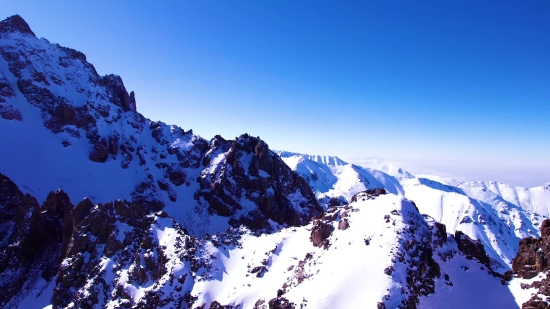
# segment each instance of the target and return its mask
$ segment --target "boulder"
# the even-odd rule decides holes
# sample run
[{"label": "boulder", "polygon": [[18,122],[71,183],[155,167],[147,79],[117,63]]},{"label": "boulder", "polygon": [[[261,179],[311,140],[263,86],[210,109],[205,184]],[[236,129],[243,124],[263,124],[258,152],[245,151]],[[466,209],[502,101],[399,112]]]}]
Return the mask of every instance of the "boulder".
[{"label": "boulder", "polygon": [[108,158],[109,152],[107,147],[107,143],[105,138],[101,138],[98,142],[95,143],[92,151],[89,156],[89,159],[94,162],[98,162],[102,163],[106,161]]}]

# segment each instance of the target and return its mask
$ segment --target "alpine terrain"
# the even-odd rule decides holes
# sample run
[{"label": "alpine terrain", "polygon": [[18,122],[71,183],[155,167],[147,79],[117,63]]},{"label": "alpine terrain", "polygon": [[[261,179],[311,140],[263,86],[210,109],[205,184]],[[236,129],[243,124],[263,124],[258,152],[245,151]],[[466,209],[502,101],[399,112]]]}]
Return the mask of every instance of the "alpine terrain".
[{"label": "alpine terrain", "polygon": [[337,308],[550,308],[550,187],[521,188],[495,182],[445,183],[413,174],[394,166],[371,169],[348,163],[336,157],[310,155],[271,150],[265,140],[246,134],[230,139],[218,135],[209,140],[177,126],[149,120],[138,112],[137,94],[128,91],[119,75],[99,75],[83,53],[36,37],[30,26],[18,14],[0,22],[0,291],[0,308],[245,308],[250,309]]}]

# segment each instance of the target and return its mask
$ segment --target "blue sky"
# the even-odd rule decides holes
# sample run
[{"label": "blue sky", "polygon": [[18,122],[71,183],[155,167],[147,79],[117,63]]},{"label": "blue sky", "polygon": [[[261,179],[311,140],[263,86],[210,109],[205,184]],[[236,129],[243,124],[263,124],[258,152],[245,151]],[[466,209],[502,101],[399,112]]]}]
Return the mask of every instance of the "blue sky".
[{"label": "blue sky", "polygon": [[179,125],[206,138],[219,134],[230,139],[245,132],[263,138],[272,148],[317,154],[328,154],[359,162],[365,157],[378,156],[401,164],[413,172],[431,172],[471,180],[497,180],[516,185],[533,186],[550,182],[550,9],[550,1],[368,1],[347,2],[325,1],[81,1],[0,1],[2,18],[20,13],[37,35],[84,52],[100,74],[115,73],[121,75],[128,89],[136,92],[138,110],[149,118]]}]

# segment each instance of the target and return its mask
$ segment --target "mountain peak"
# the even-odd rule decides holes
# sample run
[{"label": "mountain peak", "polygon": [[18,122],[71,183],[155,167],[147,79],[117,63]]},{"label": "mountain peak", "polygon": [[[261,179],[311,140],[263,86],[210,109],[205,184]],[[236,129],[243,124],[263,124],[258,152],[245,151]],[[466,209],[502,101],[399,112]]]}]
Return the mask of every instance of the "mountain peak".
[{"label": "mountain peak", "polygon": [[8,33],[19,32],[23,34],[28,34],[34,36],[35,36],[34,32],[32,31],[27,23],[21,16],[17,15],[13,15],[0,22],[0,33]]}]

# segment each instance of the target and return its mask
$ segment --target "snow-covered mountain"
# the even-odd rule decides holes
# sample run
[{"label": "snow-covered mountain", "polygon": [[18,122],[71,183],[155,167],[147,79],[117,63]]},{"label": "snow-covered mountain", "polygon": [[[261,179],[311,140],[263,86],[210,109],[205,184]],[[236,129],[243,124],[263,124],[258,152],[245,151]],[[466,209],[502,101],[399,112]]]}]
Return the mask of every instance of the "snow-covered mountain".
[{"label": "snow-covered mountain", "polygon": [[154,208],[174,212],[174,216],[183,227],[197,235],[222,231],[228,228],[231,219],[265,227],[276,224],[300,225],[320,211],[308,185],[293,173],[262,140],[245,134],[233,140],[226,140],[219,136],[209,141],[178,127],[148,120],[137,112],[134,92],[128,94],[120,77],[113,75],[99,76],[83,54],[36,37],[22,18],[15,15],[0,24],[0,112],[0,131],[1,159],[0,172],[14,180],[25,193],[30,193],[42,203],[53,188],[63,190],[73,199],[89,198],[96,204],[120,199],[145,201]]},{"label": "snow-covered mountain", "polygon": [[540,303],[549,259],[539,257],[550,251],[545,244],[550,204],[550,186],[526,189],[487,182],[452,184],[416,176],[394,165],[373,169],[350,164],[336,157],[272,151],[262,139],[245,134],[231,140],[216,136],[208,141],[188,130],[147,119],[138,112],[135,92],[128,93],[120,76],[113,75],[100,76],[82,53],[36,37],[25,21],[19,15],[0,21],[0,240],[0,308],[272,308],[519,308],[524,302]]}]

